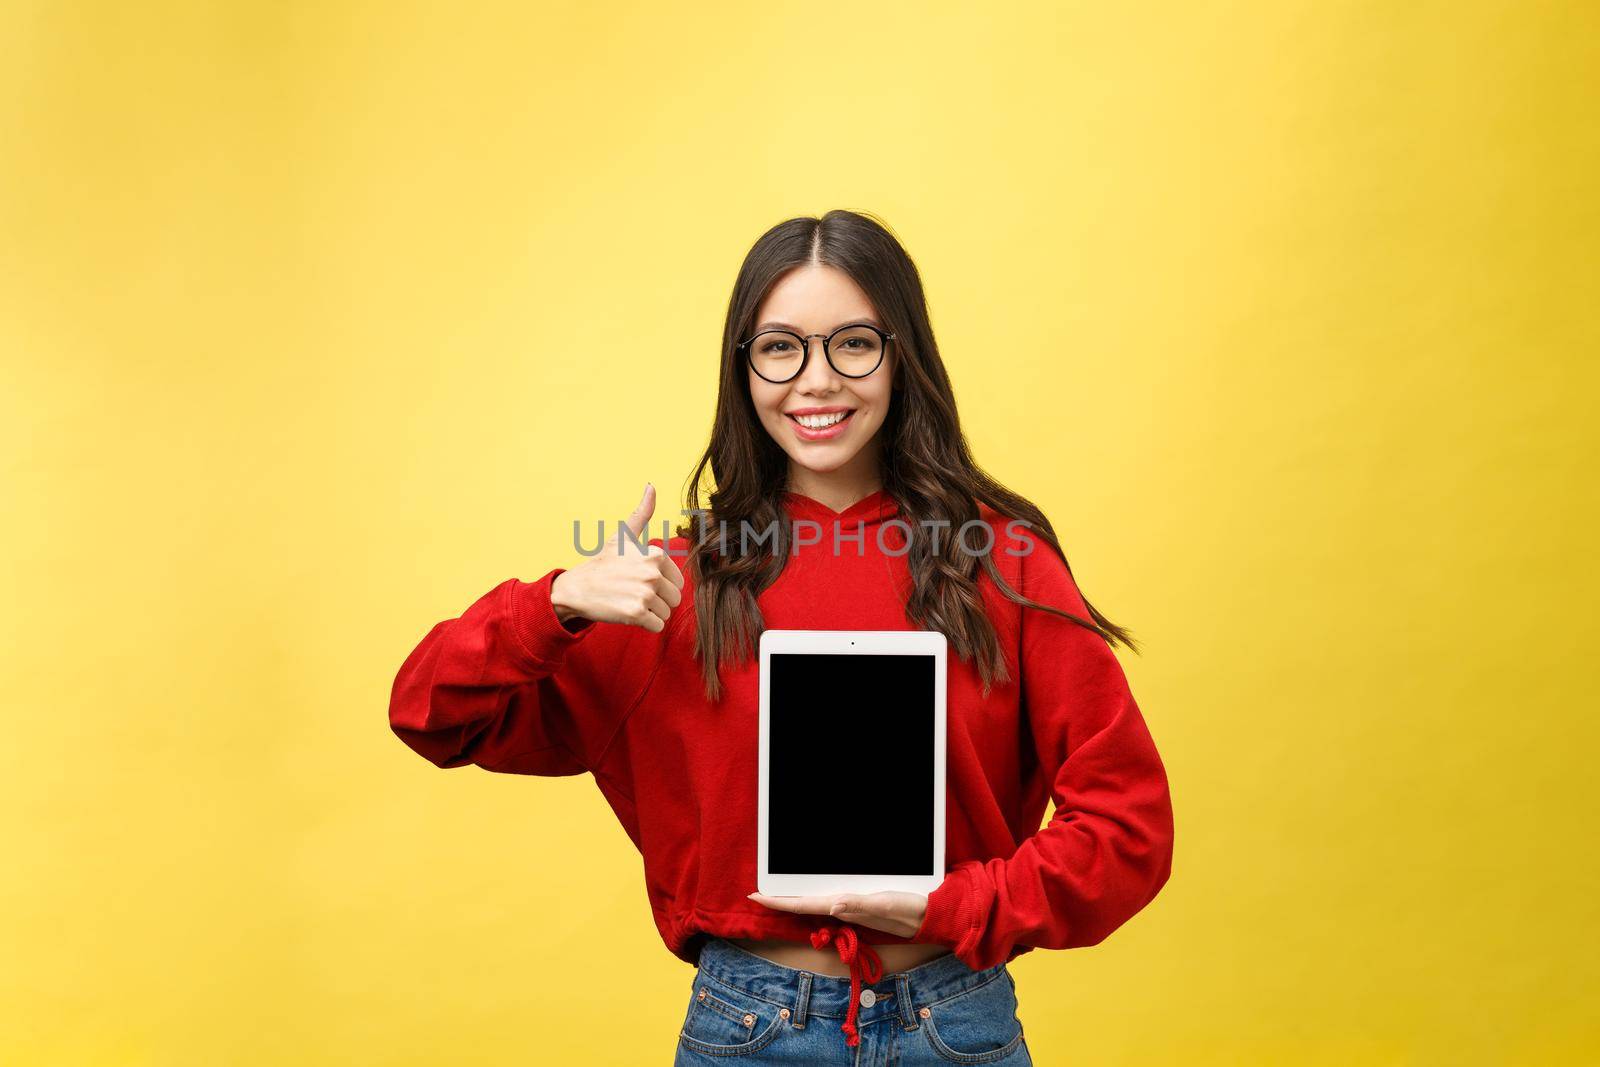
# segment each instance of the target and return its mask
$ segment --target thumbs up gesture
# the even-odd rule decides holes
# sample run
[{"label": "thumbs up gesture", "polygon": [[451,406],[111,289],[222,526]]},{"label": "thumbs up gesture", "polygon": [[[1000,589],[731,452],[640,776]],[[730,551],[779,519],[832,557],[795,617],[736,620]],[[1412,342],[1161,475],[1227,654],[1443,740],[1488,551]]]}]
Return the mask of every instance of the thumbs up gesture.
[{"label": "thumbs up gesture", "polygon": [[642,498],[624,523],[633,536],[631,540],[621,527],[600,553],[560,573],[552,584],[551,599],[557,615],[564,624],[573,617],[639,626],[656,633],[663,632],[672,609],[681,604],[684,575],[662,546],[650,545],[644,534],[655,507],[655,489],[648,482]]}]

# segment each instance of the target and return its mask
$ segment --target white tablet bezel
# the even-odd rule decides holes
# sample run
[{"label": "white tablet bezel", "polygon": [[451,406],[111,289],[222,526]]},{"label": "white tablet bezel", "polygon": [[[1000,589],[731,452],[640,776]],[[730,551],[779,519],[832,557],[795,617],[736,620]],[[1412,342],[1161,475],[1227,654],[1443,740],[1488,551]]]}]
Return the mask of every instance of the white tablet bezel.
[{"label": "white tablet bezel", "polygon": [[[765,895],[782,896],[896,890],[929,894],[943,882],[945,871],[947,706],[947,637],[936,631],[765,630],[759,638],[758,850],[757,890]],[[768,831],[770,726],[770,657],[773,653],[908,654],[931,656],[934,660],[933,870],[915,875],[869,874],[798,874],[770,872]],[[861,833],[876,834],[897,828],[892,817],[887,822],[876,814],[857,825]],[[874,799],[870,810],[875,813],[894,812],[894,806]],[[893,757],[886,753],[856,753],[855,758],[866,761]],[[835,772],[819,771],[819,787],[824,787],[821,776]]]}]

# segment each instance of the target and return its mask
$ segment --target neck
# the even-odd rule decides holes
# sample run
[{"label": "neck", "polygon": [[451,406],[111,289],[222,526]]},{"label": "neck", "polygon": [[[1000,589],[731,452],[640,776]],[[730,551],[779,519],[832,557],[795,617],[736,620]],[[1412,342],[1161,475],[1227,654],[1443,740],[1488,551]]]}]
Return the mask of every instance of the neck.
[{"label": "neck", "polygon": [[791,463],[786,488],[820,502],[835,511],[842,511],[883,487],[880,470],[877,463],[863,464],[857,469],[842,468],[836,471],[818,472]]}]

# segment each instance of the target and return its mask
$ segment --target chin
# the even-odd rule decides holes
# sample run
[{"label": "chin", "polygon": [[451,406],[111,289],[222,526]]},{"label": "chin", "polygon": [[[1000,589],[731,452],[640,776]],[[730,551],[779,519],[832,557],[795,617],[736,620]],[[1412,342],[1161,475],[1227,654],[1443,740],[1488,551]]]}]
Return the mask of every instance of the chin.
[{"label": "chin", "polygon": [[790,453],[791,460],[798,466],[817,474],[826,474],[842,468],[853,456],[843,456],[824,462],[817,462],[814,457],[804,457]]}]

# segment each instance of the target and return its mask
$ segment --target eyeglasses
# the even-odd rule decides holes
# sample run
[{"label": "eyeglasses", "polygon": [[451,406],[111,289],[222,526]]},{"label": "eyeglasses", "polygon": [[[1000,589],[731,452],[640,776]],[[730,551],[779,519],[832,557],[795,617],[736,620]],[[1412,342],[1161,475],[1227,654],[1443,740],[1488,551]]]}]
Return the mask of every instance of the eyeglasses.
[{"label": "eyeglasses", "polygon": [[881,364],[889,343],[895,335],[866,324],[846,324],[828,335],[812,334],[804,337],[786,330],[765,331],[737,345],[736,350],[745,354],[752,368],[764,380],[776,384],[792,381],[802,373],[809,357],[809,340],[813,337],[822,337],[825,359],[838,374],[851,378],[862,378],[871,374]]}]

